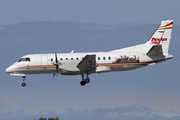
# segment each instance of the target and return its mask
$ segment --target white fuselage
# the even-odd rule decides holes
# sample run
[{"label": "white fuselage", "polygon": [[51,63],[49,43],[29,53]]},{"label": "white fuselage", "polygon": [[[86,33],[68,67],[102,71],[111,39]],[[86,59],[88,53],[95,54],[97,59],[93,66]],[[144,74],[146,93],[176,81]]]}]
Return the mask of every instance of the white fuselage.
[{"label": "white fuselage", "polygon": [[[80,74],[85,71],[80,70],[77,66],[83,58],[87,55],[96,55],[96,62],[97,66],[95,70],[93,71],[88,71],[87,70],[88,74],[95,73],[99,73],[115,71],[123,71],[130,70],[146,66],[172,58],[171,54],[170,56],[157,57],[151,58],[146,55],[144,55],[141,53],[135,53],[137,54],[131,53],[111,52],[97,52],[95,53],[69,53],[57,54],[58,62],[60,63],[59,67],[60,69],[59,73],[63,75],[75,75]],[[31,55],[26,55],[21,58],[28,58],[31,60],[29,61],[20,61],[15,63],[6,69],[6,72],[11,73],[11,75],[15,75],[20,76],[24,74],[35,74],[52,73],[56,73],[56,67],[53,63],[55,60],[55,55],[53,54],[29,54]]]}]

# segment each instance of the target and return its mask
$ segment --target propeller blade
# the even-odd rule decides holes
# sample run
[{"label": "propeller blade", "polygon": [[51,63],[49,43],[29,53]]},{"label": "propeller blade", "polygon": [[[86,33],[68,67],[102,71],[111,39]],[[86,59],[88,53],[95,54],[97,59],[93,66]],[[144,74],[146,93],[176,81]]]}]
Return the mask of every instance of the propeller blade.
[{"label": "propeller blade", "polygon": [[56,69],[58,75],[58,70],[59,66],[57,65],[56,64]]},{"label": "propeller blade", "polygon": [[58,62],[57,55],[55,51],[55,58],[57,64]]},{"label": "propeller blade", "polygon": [[57,56],[57,55],[55,51],[55,56],[56,68],[56,69],[58,75],[58,70],[59,68]]}]

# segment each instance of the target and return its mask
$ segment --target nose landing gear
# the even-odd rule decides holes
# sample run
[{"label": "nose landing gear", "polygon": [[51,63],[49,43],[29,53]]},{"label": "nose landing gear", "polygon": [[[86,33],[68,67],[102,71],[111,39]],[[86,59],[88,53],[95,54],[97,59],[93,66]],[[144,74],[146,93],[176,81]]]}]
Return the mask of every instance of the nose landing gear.
[{"label": "nose landing gear", "polygon": [[85,80],[84,77],[84,72],[82,75],[82,81],[80,83],[81,86],[83,86],[88,83],[90,82],[90,80],[88,76],[88,74],[86,74],[87,76]]},{"label": "nose landing gear", "polygon": [[24,86],[25,88],[26,84],[25,81],[24,83],[25,79],[25,76],[22,76],[22,79],[23,83],[21,84],[23,88]]}]

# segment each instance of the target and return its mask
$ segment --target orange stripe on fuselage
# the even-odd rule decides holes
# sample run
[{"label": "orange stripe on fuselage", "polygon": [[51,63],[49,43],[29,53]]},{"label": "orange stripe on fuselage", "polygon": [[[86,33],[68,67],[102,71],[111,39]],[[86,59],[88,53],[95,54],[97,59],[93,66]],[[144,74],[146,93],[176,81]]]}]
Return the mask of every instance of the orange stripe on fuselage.
[{"label": "orange stripe on fuselage", "polygon": [[56,68],[56,66],[54,65],[38,65],[36,66],[26,66],[15,68],[16,69],[32,69],[45,68]]}]

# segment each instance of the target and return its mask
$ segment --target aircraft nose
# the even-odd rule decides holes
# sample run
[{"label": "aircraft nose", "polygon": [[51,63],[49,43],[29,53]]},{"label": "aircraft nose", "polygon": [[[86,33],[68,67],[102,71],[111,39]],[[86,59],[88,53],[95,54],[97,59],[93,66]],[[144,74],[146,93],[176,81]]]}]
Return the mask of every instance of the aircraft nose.
[{"label": "aircraft nose", "polygon": [[6,72],[7,73],[11,73],[11,67],[9,67],[5,70]]}]

